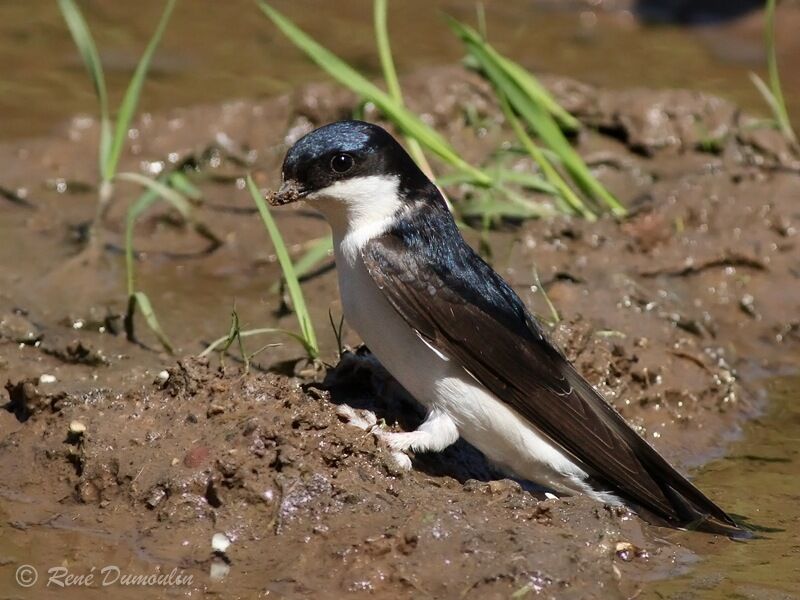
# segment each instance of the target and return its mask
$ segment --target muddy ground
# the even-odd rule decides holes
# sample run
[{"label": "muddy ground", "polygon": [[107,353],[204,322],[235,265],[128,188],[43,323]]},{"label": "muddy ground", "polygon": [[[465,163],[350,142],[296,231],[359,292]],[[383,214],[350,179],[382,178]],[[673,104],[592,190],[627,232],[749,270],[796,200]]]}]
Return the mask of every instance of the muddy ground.
[{"label": "muddy ground", "polygon": [[[313,85],[274,100],[237,102],[144,116],[131,133],[122,169],[152,173],[183,164],[204,194],[196,213],[224,243],[215,249],[167,207],[153,207],[136,230],[138,285],[148,293],[181,359],[164,354],[140,322],[140,346],[121,334],[125,299],[121,249],[125,206],[137,196],[136,187],[120,185],[104,228],[105,252],[97,261],[80,252],[85,224],[94,214],[96,122],[76,117],[59,136],[0,146],[0,373],[8,395],[0,412],[0,530],[8,543],[0,551],[0,594],[35,598],[12,581],[17,564],[64,565],[77,575],[113,559],[135,573],[181,569],[194,576],[191,585],[150,593],[252,597],[496,597],[615,598],[647,593],[649,580],[678,573],[697,558],[684,547],[689,534],[650,527],[631,514],[579,498],[547,499],[529,483],[507,480],[463,441],[440,455],[416,456],[412,473],[399,473],[372,437],[341,418],[342,404],[374,412],[391,427],[410,428],[420,411],[384,374],[349,356],[340,370],[310,370],[290,343],[261,352],[247,375],[233,357],[211,363],[191,357],[226,331],[233,301],[246,327],[297,327],[280,293],[269,292],[278,275],[271,247],[242,187],[242,174],[252,168],[262,188],[274,187],[286,146],[318,124],[351,115],[357,104],[351,95],[326,85]],[[629,218],[591,223],[567,218],[502,224],[487,237],[466,233],[544,321],[556,320],[535,282],[534,266],[560,318],[551,331],[571,359],[643,435],[680,467],[690,469],[722,454],[742,423],[764,408],[762,376],[795,371],[800,348],[799,158],[774,130],[763,127],[724,100],[694,92],[634,90],[613,92],[551,77],[545,81],[562,103],[586,124],[576,146],[604,183],[631,209]],[[532,166],[506,143],[511,138],[484,82],[459,67],[421,71],[403,83],[409,101],[473,163],[493,160],[521,170]],[[325,263],[303,282],[328,364],[338,362],[327,313],[340,314],[334,273]],[[296,256],[327,228],[303,206],[275,212]],[[224,552],[212,552],[212,535],[223,532],[232,543]],[[714,499],[735,513],[737,497]],[[345,342],[356,348],[359,338],[346,329]],[[707,536],[709,548],[733,542]],[[448,189],[457,205],[467,191]],[[141,593],[117,587],[117,598]],[[270,340],[248,342],[251,351]]]}]

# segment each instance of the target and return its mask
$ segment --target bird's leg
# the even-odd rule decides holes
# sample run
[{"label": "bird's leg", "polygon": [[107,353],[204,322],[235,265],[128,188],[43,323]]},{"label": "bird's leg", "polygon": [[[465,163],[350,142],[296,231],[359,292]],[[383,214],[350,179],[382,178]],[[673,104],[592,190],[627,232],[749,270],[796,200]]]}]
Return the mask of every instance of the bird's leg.
[{"label": "bird's leg", "polygon": [[446,413],[433,409],[427,415],[425,420],[416,431],[408,432],[388,432],[378,428],[373,428],[372,432],[378,440],[390,449],[399,466],[405,469],[411,469],[411,460],[405,452],[409,450],[420,452],[432,451],[437,452],[442,450],[454,443],[458,439],[459,435],[456,424]]},{"label": "bird's leg", "polygon": [[363,410],[358,412],[347,404],[342,404],[337,407],[336,411],[337,415],[350,425],[366,431],[370,431],[377,425],[377,417],[373,411]]}]

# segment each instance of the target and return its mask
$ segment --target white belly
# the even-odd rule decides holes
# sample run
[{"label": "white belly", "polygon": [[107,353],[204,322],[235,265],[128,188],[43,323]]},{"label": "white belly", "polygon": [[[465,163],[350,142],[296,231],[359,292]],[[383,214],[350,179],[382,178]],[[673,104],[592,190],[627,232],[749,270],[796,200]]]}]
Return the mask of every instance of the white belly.
[{"label": "white belly", "polygon": [[446,413],[455,423],[461,436],[478,448],[493,462],[521,477],[560,491],[589,493],[598,497],[583,481],[587,476],[586,472],[540,435],[529,423],[477,382],[462,368],[424,343],[393,309],[370,277],[359,257],[351,263],[338,249],[336,257],[340,289],[345,317],[386,369],[425,407]]}]

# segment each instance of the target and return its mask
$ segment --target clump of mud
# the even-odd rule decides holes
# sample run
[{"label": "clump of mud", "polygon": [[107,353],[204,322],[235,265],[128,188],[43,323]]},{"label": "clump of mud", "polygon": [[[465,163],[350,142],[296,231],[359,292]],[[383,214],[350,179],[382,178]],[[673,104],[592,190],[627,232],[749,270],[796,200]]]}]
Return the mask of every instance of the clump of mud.
[{"label": "clump of mud", "polygon": [[[274,374],[244,375],[189,358],[168,370],[170,376],[137,393],[97,396],[88,402],[71,397],[29,416],[25,428],[5,438],[2,451],[47,475],[32,488],[29,469],[3,473],[5,486],[59,504],[59,511],[76,527],[138,530],[138,543],[188,570],[205,571],[214,560],[210,539],[221,532],[232,542],[223,555],[231,568],[226,589],[267,591],[283,597],[368,592],[384,597],[417,597],[421,592],[438,597],[500,595],[527,588],[574,597],[609,597],[599,589],[616,588],[620,563],[645,559],[621,552],[645,541],[637,523],[625,510],[608,508],[583,498],[547,500],[494,473],[475,450],[461,444],[440,456],[427,458],[415,472],[401,473],[371,435],[341,420],[330,391],[312,385],[304,391],[296,380]],[[378,391],[351,383],[329,377],[335,396],[358,400]]]}]

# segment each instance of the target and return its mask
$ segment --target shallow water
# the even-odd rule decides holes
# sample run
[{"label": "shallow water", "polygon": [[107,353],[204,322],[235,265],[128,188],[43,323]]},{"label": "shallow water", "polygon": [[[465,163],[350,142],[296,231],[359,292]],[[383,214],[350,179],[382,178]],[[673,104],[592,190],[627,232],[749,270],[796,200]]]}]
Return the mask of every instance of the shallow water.
[{"label": "shallow water", "polygon": [[653,585],[639,598],[653,598],[691,600],[800,598],[800,464],[800,376],[771,380],[767,386],[770,396],[769,412],[745,426],[744,438],[731,446],[726,457],[710,463],[692,480],[713,497],[726,499],[725,506],[734,515],[747,515],[746,523],[756,531],[758,539],[747,542],[730,542],[722,539],[711,544],[701,536],[687,538],[687,546],[702,555],[702,560],[685,575]]},{"label": "shallow water", "polygon": [[[748,109],[766,114],[764,104],[747,76],[752,69],[764,75],[760,15],[752,14],[719,24],[693,28],[672,25],[644,26],[627,10],[585,10],[589,3],[513,0],[485,4],[490,40],[501,50],[539,72],[551,72],[617,88],[629,86],[683,87],[721,94]],[[141,103],[145,111],[246,97],[270,95],[289,90],[300,82],[325,78],[321,71],[304,58],[265,18],[252,1],[195,0],[179,3],[154,61]],[[95,114],[96,104],[90,85],[55,2],[51,0],[0,3],[0,115],[0,139],[45,134],[76,113]],[[464,53],[440,16],[443,12],[475,23],[474,4],[449,0],[413,0],[390,3],[390,28],[399,70],[404,73],[422,66],[457,61]],[[81,3],[104,60],[113,105],[117,103],[164,4],[159,0],[130,3],[105,0]],[[361,0],[333,2],[276,0],[273,4],[321,42],[370,75],[378,76],[379,70],[372,30],[371,3]],[[800,114],[800,69],[791,68],[800,53],[796,33],[800,20],[798,5],[784,2],[779,9],[778,36],[786,97],[793,115]]]}]

